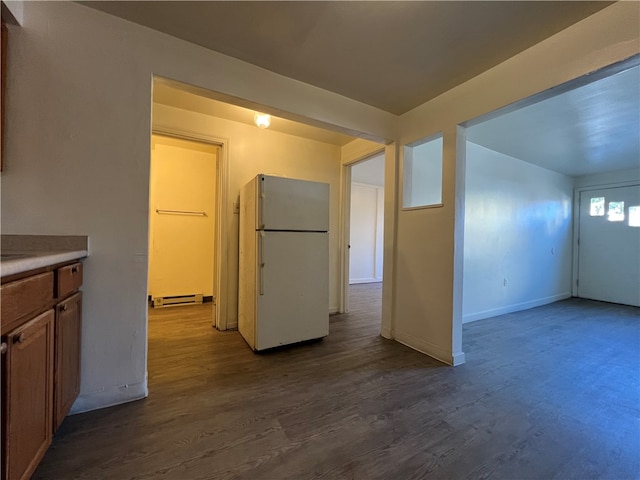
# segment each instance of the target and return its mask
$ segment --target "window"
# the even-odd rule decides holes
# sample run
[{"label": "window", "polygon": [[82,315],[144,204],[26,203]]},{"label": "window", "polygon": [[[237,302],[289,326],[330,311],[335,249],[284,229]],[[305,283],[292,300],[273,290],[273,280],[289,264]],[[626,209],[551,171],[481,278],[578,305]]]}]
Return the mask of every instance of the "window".
[{"label": "window", "polygon": [[638,206],[630,206],[629,208],[629,212],[628,225],[631,227],[640,227],[640,205]]},{"label": "window", "polygon": [[617,202],[609,202],[608,215],[608,221],[624,221],[625,217],[624,212],[624,201]]},{"label": "window", "polygon": [[443,158],[443,141],[442,134],[427,140],[423,140],[404,147],[403,174],[403,208],[420,207],[438,205],[442,205],[442,180]]},{"label": "window", "polygon": [[604,216],[605,212],[605,197],[594,197],[590,199],[590,216]]}]

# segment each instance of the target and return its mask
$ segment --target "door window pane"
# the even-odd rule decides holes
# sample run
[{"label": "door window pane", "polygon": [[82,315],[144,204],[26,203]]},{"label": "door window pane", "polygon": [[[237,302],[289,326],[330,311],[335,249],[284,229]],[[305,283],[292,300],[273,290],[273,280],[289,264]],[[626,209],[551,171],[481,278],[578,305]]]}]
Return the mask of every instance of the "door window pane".
[{"label": "door window pane", "polygon": [[594,197],[590,199],[590,216],[604,216],[605,212],[605,197]]},{"label": "door window pane", "polygon": [[624,202],[620,201],[621,202],[609,202],[608,215],[608,221],[624,221],[625,216],[624,213]]},{"label": "door window pane", "polygon": [[629,216],[628,225],[632,227],[640,227],[640,206],[630,206],[629,209]]},{"label": "door window pane", "polygon": [[441,134],[428,140],[418,142],[404,147],[403,174],[403,208],[437,205],[442,204],[442,174],[443,152],[443,139]]}]

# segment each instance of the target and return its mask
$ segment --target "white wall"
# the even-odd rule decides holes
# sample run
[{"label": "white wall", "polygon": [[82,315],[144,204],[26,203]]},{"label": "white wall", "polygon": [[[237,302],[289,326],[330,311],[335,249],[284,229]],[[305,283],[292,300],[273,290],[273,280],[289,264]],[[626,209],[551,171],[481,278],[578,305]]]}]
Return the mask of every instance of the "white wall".
[{"label": "white wall", "polygon": [[571,296],[572,226],[572,208],[573,178],[545,169],[472,143],[467,141],[465,197],[463,301],[463,322],[477,320],[557,301]]},{"label": "white wall", "polygon": [[[224,119],[155,103],[153,107],[153,125],[198,134],[203,134],[227,140],[229,164],[228,201],[230,205],[239,201],[239,191],[251,178],[260,173],[276,175],[330,183],[329,275],[330,281],[328,311],[337,312],[339,285],[338,279],[339,263],[338,253],[339,189],[341,148],[336,146]],[[227,296],[228,328],[235,328],[237,324],[239,215],[234,213],[228,220],[227,229],[228,253],[228,266],[225,279],[228,285]]]},{"label": "white wall", "polygon": [[[324,125],[335,125],[336,129],[392,139],[394,116],[382,111],[157,32],[71,2],[23,2],[23,28],[10,27],[5,142],[5,170],[2,175],[2,233],[45,234],[88,234],[90,257],[86,260],[84,281],[81,392],[73,411],[97,408],[145,396],[147,391],[146,368],[147,324],[148,214],[152,80],[154,74],[218,92],[227,96],[246,100],[244,104]],[[241,168],[232,175],[235,190],[250,174]],[[226,215],[233,219],[232,204],[228,204]],[[264,156],[257,156],[258,167],[263,168]]]},{"label": "white wall", "polygon": [[352,182],[351,189],[350,236],[350,274],[349,283],[369,283],[382,281],[383,228],[384,214],[383,208],[384,196],[384,188],[379,186]]},{"label": "white wall", "polygon": [[574,184],[577,189],[583,187],[602,186],[618,184],[629,182],[640,181],[640,167],[635,169],[629,169],[610,172],[600,174],[580,176],[581,177],[575,177]]}]

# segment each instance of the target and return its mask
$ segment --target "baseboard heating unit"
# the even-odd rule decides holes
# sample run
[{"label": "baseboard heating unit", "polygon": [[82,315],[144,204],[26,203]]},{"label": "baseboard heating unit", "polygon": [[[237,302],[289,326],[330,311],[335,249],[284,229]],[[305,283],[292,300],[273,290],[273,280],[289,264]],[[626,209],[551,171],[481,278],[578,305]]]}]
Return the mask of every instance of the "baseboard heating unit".
[{"label": "baseboard heating unit", "polygon": [[203,304],[203,294],[193,294],[191,295],[172,296],[160,297],[154,297],[152,303],[154,308],[159,307],[179,306],[184,305]]}]

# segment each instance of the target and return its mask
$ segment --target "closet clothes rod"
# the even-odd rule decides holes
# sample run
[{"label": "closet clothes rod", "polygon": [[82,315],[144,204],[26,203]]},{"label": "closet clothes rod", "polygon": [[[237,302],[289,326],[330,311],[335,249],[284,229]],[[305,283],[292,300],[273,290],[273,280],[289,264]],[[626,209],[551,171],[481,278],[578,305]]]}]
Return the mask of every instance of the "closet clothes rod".
[{"label": "closet clothes rod", "polygon": [[168,214],[181,215],[202,216],[207,216],[206,212],[204,211],[188,211],[174,210],[160,209],[156,209],[157,214]]}]

